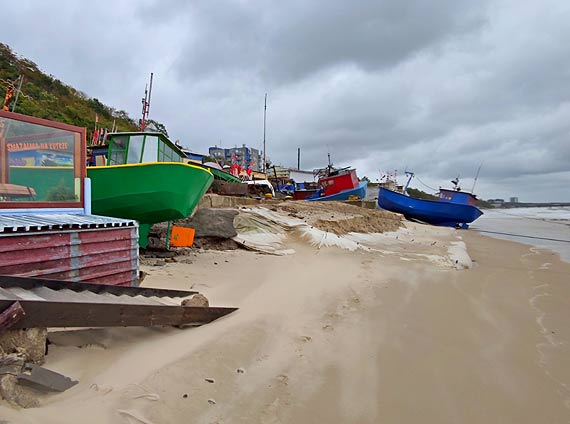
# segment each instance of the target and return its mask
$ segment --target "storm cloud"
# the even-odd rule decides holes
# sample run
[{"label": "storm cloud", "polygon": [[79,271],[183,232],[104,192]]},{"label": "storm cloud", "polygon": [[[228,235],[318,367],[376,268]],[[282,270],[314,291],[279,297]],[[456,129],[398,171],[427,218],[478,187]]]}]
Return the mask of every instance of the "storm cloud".
[{"label": "storm cloud", "polygon": [[10,19],[4,22],[3,41],[19,54],[36,62],[42,70],[115,108],[127,110],[132,117],[139,118],[141,98],[150,72],[155,72],[151,117],[165,124],[172,138],[196,151],[206,152],[214,144],[230,147],[246,144],[261,150],[263,143],[263,99],[268,92],[266,152],[272,163],[296,167],[297,148],[301,148],[301,167],[309,170],[326,164],[328,152],[336,166],[356,166],[359,175],[375,180],[387,171],[412,169],[419,177],[416,188],[439,187],[459,175],[470,190],[477,168],[482,165],[475,191],[483,198],[518,196],[521,201],[570,201],[570,55],[567,41],[570,37],[570,3],[558,0],[540,2],[443,0],[434,2],[393,0],[348,2],[336,1],[194,1],[168,0],[77,2],[71,0],[50,2],[21,1],[8,6]]}]

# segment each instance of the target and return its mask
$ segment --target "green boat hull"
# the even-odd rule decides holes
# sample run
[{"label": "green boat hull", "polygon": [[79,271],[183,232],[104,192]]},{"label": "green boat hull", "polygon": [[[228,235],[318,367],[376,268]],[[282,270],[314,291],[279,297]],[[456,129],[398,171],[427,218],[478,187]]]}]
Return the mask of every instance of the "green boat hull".
[{"label": "green boat hull", "polygon": [[87,167],[87,176],[91,179],[92,209],[93,214],[136,220],[141,224],[139,239],[139,246],[145,248],[148,243],[147,237],[151,224],[185,218],[193,212],[200,200],[213,182],[213,175],[207,170],[187,164],[168,162],[154,162],[141,164],[95,167]]},{"label": "green boat hull", "polygon": [[219,169],[209,167],[208,169],[210,170],[215,177],[221,180],[231,182],[236,182],[240,183],[244,182],[239,178],[235,176],[224,171],[218,170]]},{"label": "green boat hull", "polygon": [[225,171],[207,165],[188,161],[192,164],[209,170],[213,174],[215,179],[223,180],[224,181],[242,183],[243,181],[239,178]]}]

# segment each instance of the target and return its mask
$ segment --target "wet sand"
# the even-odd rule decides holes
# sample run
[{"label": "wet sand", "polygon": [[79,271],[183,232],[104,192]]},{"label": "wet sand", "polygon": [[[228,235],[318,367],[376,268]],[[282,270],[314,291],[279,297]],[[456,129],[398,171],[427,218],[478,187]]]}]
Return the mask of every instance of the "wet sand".
[{"label": "wet sand", "polygon": [[[81,331],[70,344],[51,345],[45,366],[80,380],[79,384],[67,392],[42,399],[42,408],[17,411],[0,402],[0,418],[10,423],[313,423],[333,422],[344,423],[558,423],[570,421],[570,369],[569,362],[570,316],[569,264],[561,261],[557,254],[513,242],[489,238],[476,233],[411,224],[407,234],[372,244],[373,249],[351,251],[335,247],[315,248],[302,238],[290,236],[286,245],[296,253],[284,256],[266,255],[241,250],[225,252],[205,251],[190,257],[194,263],[173,263],[158,267],[146,266],[145,286],[196,289],[205,294],[213,305],[240,306],[237,312],[209,325],[191,329],[98,329]],[[466,269],[452,251],[463,243],[472,262]]]}]

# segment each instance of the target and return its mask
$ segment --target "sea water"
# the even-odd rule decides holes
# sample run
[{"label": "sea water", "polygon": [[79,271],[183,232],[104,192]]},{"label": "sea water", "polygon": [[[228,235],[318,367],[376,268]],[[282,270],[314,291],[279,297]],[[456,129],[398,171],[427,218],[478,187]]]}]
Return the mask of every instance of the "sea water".
[{"label": "sea water", "polygon": [[539,207],[533,208],[485,209],[483,215],[470,226],[471,230],[480,231],[482,234],[498,238],[509,240],[555,251],[560,254],[562,260],[570,262],[570,207]]}]

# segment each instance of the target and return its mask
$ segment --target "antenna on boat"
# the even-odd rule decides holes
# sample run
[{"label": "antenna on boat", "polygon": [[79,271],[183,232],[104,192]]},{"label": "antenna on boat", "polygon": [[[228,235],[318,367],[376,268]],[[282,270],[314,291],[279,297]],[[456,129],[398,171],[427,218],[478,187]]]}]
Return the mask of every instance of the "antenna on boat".
[{"label": "antenna on boat", "polygon": [[333,171],[333,165],[331,161],[331,157],[330,152],[327,152],[328,160],[328,165],[326,169],[326,173],[327,175],[331,175]]},{"label": "antenna on boat", "polygon": [[153,77],[153,73],[151,73],[150,76],[150,86],[145,86],[145,96],[142,100],[142,118],[140,123],[141,125],[141,131],[144,131],[146,126],[146,120],[147,120],[150,108],[150,103],[152,88]]},{"label": "antenna on boat", "polygon": [[475,187],[481,167],[482,167],[482,163],[481,163],[478,168],[474,181],[471,192],[473,195]]},{"label": "antenna on boat", "polygon": [[451,180],[451,184],[452,183],[454,187],[452,188],[456,191],[460,191],[459,182],[460,182],[459,178],[459,174],[455,179]]}]

